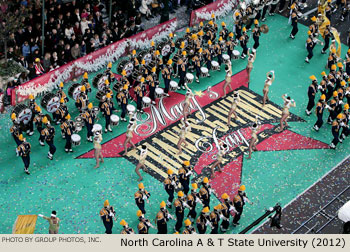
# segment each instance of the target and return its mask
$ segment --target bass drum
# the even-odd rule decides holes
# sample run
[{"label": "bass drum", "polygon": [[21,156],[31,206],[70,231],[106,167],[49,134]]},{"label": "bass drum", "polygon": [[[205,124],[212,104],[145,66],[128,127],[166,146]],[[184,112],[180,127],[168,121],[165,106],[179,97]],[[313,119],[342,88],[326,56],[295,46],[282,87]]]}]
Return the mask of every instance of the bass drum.
[{"label": "bass drum", "polygon": [[128,77],[132,74],[134,67],[133,63],[129,60],[123,60],[118,64],[117,69],[118,73],[121,74],[124,69],[126,73],[127,78]]},{"label": "bass drum", "polygon": [[80,90],[82,85],[79,83],[75,83],[71,85],[68,90],[68,95],[75,100],[77,100],[81,92],[81,90]]},{"label": "bass drum", "polygon": [[16,105],[11,114],[13,113],[16,115],[17,121],[17,122],[21,124],[22,123],[26,126],[31,119],[32,117],[32,111],[30,108],[23,104],[19,104],[17,105]]},{"label": "bass drum", "polygon": [[152,55],[150,51],[144,50],[146,51],[141,51],[138,55],[137,57],[140,63],[143,61],[141,60],[145,60],[145,66],[146,66],[152,62]]},{"label": "bass drum", "polygon": [[60,98],[56,94],[50,93],[48,93],[44,95],[41,101],[41,106],[47,111],[50,113],[52,113],[56,112],[60,105]]},{"label": "bass drum", "polygon": [[94,87],[98,89],[99,90],[103,90],[104,84],[105,86],[105,81],[108,77],[106,75],[102,74],[97,74],[94,78],[92,83]]},{"label": "bass drum", "polygon": [[180,38],[176,40],[175,44],[176,48],[180,49],[181,43],[184,42],[185,44],[185,49],[188,45],[188,42],[186,38]]},{"label": "bass drum", "polygon": [[164,57],[168,56],[171,52],[171,46],[170,42],[166,41],[168,42],[163,42],[159,43],[158,47],[157,45],[157,50],[159,50],[160,54]]}]

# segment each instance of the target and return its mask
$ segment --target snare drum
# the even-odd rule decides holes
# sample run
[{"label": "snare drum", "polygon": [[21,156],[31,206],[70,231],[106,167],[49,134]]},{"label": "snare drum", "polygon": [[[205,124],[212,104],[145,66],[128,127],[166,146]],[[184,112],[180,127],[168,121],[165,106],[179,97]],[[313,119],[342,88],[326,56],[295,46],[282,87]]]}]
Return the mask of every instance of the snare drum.
[{"label": "snare drum", "polygon": [[83,126],[81,122],[75,122],[75,130],[76,132],[80,132],[82,130]]},{"label": "snare drum", "polygon": [[75,100],[77,100],[78,99],[81,92],[81,84],[79,83],[73,83],[75,84],[71,84],[73,85],[69,87],[68,91],[68,95]]},{"label": "snare drum", "polygon": [[218,71],[219,69],[219,63],[216,61],[211,61],[212,70],[214,71]]},{"label": "snare drum", "polygon": [[93,106],[93,111],[96,117],[98,115],[99,111],[99,107],[95,106],[94,108]]},{"label": "snare drum", "polygon": [[234,59],[238,59],[240,55],[240,52],[237,50],[233,50],[232,53]]},{"label": "snare drum", "polygon": [[119,123],[119,117],[117,115],[113,114],[110,119],[111,119],[111,125],[113,126],[117,126]]},{"label": "snare drum", "polygon": [[78,125],[78,123],[83,127],[84,126],[84,122],[82,117],[81,116],[77,116],[75,119],[75,121]]},{"label": "snare drum", "polygon": [[209,73],[208,68],[204,67],[202,67],[200,68],[201,72],[201,77],[208,77],[209,75]]},{"label": "snare drum", "polygon": [[176,92],[174,91],[176,91],[178,87],[178,83],[174,81],[170,81],[170,91]]},{"label": "snare drum", "polygon": [[72,134],[71,137],[71,141],[73,146],[79,146],[81,142],[81,138],[80,135],[76,134]]},{"label": "snare drum", "polygon": [[151,101],[152,100],[148,97],[143,97],[142,100],[142,108],[146,108],[150,107]]},{"label": "snare drum", "polygon": [[127,107],[127,111],[130,113],[135,113],[136,109],[134,105],[128,104]]},{"label": "snare drum", "polygon": [[49,113],[53,113],[57,111],[57,110],[60,105],[60,98],[56,94],[50,93],[46,93],[48,94],[44,95],[41,101],[41,106],[46,109]]},{"label": "snare drum", "polygon": [[230,60],[230,59],[229,55],[225,54],[223,54],[222,58],[223,56],[223,60],[225,64],[229,64]]},{"label": "snare drum", "polygon": [[13,113],[16,114],[17,122],[19,123],[23,123],[24,125],[28,124],[32,117],[32,110],[29,108],[24,104],[17,104],[11,114]]},{"label": "snare drum", "polygon": [[92,131],[93,133],[98,132],[101,134],[102,134],[102,125],[98,124],[94,124],[93,127]]},{"label": "snare drum", "polygon": [[164,92],[165,91],[161,88],[156,88],[155,90],[156,98],[161,98],[163,96]]},{"label": "snare drum", "polygon": [[194,75],[190,73],[186,73],[185,82],[186,83],[192,83],[194,78]]}]

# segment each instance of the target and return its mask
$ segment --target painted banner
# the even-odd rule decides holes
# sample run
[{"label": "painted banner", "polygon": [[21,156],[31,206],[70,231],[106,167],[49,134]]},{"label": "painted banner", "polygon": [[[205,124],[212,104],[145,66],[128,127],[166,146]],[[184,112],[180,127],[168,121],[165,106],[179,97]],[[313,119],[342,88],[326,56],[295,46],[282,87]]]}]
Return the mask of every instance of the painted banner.
[{"label": "painted banner", "polygon": [[136,49],[141,49],[150,47],[150,41],[160,42],[162,40],[168,37],[168,34],[175,31],[177,24],[177,19],[175,18],[137,34],[129,38],[121,40],[78,59],[36,78],[29,81],[19,86],[12,90],[11,99],[11,103],[13,106],[27,99],[30,93],[35,95],[33,96],[40,96],[46,92],[50,92],[57,88],[60,82],[66,82],[71,80],[75,77],[82,75],[83,72],[95,72],[105,67],[109,61],[113,62],[117,61],[120,57],[125,56],[129,50]]},{"label": "painted banner", "polygon": [[216,18],[225,16],[236,6],[237,0],[217,0],[217,1],[202,7],[191,12],[190,23],[190,27],[201,22],[202,21],[211,19],[211,14],[213,14],[214,13]]},{"label": "painted banner", "polygon": [[36,224],[37,219],[37,215],[19,215],[17,218],[15,223],[13,227],[13,234],[34,234],[34,232]]}]

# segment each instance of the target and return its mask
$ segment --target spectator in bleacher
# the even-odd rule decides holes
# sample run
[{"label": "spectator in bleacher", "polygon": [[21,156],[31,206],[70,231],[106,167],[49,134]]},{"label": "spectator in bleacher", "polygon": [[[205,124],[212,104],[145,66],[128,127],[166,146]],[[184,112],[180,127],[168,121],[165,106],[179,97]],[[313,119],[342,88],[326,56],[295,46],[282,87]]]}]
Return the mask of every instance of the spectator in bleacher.
[{"label": "spectator in bleacher", "polygon": [[71,55],[74,60],[80,57],[81,57],[81,49],[78,43],[76,43],[71,49]]}]

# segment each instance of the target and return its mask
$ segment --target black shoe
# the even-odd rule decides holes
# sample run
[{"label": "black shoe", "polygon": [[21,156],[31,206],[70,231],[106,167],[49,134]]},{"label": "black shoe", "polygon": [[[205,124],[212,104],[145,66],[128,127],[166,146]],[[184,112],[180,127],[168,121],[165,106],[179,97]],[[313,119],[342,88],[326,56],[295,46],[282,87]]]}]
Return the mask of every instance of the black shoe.
[{"label": "black shoe", "polygon": [[25,173],[29,175],[30,175],[30,174],[29,170],[25,169]]}]

